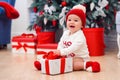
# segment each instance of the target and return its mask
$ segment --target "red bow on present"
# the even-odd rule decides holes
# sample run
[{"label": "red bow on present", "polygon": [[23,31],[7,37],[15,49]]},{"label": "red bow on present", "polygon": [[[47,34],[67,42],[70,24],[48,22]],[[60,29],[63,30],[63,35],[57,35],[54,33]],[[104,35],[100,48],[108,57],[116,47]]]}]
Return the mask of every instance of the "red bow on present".
[{"label": "red bow on present", "polygon": [[27,48],[35,49],[34,48],[36,47],[34,46],[30,46],[26,44],[23,44],[23,45],[19,42],[18,41],[18,45],[13,45],[12,47],[17,49],[15,50],[21,49],[19,48],[23,48],[25,52],[27,52]]},{"label": "red bow on present", "polygon": [[56,54],[52,51],[49,52],[44,55],[43,56],[44,59],[57,59],[62,58],[66,58],[66,56],[63,56]]},{"label": "red bow on present", "polygon": [[35,35],[33,34],[28,34],[24,33],[20,36],[25,37],[35,37]]},{"label": "red bow on present", "polygon": [[15,38],[27,38],[25,37],[29,38],[32,38],[36,36],[33,34],[29,34],[23,33],[23,34],[16,36],[12,37]]}]

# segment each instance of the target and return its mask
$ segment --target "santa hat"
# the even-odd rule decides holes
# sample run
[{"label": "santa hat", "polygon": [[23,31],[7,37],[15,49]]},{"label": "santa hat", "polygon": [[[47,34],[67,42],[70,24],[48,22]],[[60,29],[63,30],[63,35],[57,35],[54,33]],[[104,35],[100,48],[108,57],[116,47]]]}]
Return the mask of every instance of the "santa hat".
[{"label": "santa hat", "polygon": [[82,4],[81,6],[80,4],[75,6],[67,13],[66,18],[66,22],[67,20],[67,19],[70,14],[74,14],[78,16],[78,18],[79,16],[82,22],[82,26],[85,27],[86,21],[86,9]]},{"label": "santa hat", "polygon": [[1,0],[0,5],[0,7],[4,8],[6,15],[9,19],[15,19],[19,17],[19,13],[18,12],[13,6],[6,2],[2,2]]}]

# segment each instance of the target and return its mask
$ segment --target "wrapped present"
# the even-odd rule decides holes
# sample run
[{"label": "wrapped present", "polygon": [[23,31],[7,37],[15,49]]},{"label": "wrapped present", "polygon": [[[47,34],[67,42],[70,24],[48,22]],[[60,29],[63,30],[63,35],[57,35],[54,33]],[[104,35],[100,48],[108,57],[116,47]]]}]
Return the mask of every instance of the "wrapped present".
[{"label": "wrapped present", "polygon": [[41,57],[45,54],[50,51],[53,51],[57,49],[57,45],[59,44],[55,43],[52,44],[52,43],[47,44],[49,43],[45,44],[37,44],[36,47],[37,59],[41,59]]},{"label": "wrapped present", "polygon": [[36,52],[36,36],[35,36],[32,34],[27,34],[23,33],[23,34],[18,36],[14,36],[12,39],[12,52],[15,53],[26,53],[35,54]]},{"label": "wrapped present", "polygon": [[66,58],[62,57],[64,58],[54,59],[41,59],[40,63],[41,61],[41,72],[46,74],[50,75],[63,74],[64,73],[73,71],[73,65],[72,61],[73,63],[73,58],[72,57]]}]

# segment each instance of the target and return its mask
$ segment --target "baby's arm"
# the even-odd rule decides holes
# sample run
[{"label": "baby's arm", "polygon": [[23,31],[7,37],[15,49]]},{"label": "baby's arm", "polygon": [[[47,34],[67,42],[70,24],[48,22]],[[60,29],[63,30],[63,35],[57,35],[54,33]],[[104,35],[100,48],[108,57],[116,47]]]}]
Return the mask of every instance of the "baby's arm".
[{"label": "baby's arm", "polygon": [[72,45],[67,48],[62,48],[58,50],[60,50],[60,54],[63,55],[70,55],[68,54],[73,53],[76,52],[79,48],[80,50],[83,44],[84,46],[84,43],[80,42],[72,42]]}]

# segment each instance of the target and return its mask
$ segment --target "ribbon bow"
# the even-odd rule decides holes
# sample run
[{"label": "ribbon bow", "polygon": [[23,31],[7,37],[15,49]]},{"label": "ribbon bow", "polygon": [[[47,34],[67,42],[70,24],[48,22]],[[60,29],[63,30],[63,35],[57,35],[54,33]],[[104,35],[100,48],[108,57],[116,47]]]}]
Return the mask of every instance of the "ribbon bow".
[{"label": "ribbon bow", "polygon": [[52,51],[49,52],[43,55],[43,58],[46,59],[57,59],[62,58],[66,58],[66,56],[63,56],[56,54]]},{"label": "ribbon bow", "polygon": [[24,33],[20,36],[25,37],[35,37],[34,34],[28,34]]},{"label": "ribbon bow", "polygon": [[17,50],[23,47],[24,51],[27,52],[27,48],[31,48],[34,49],[36,47],[34,46],[28,46],[28,45],[24,43],[23,46],[19,41],[18,44],[19,45],[15,45],[11,47],[16,48],[16,50]]}]

